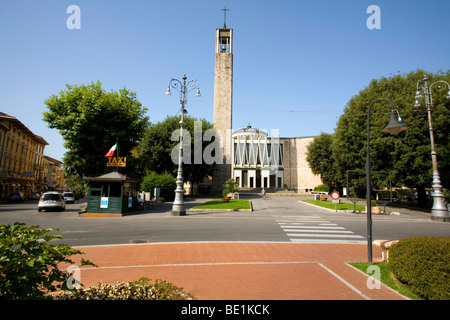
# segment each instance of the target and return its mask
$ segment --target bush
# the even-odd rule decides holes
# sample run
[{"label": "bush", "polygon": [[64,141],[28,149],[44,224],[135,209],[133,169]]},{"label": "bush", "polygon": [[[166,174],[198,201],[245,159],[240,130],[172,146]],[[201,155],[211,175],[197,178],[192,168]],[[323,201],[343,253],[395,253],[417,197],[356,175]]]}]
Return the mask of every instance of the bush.
[{"label": "bush", "polygon": [[[17,222],[11,225],[0,224],[0,299],[14,300],[33,299],[45,299],[47,294],[51,292],[67,288],[67,284],[70,274],[57,268],[60,263],[64,263],[75,264],[69,257],[73,255],[83,254],[83,252],[73,249],[66,245],[52,245],[48,243],[50,240],[63,238],[58,235],[44,235],[47,233],[58,229],[42,229],[37,226],[25,226],[25,224]],[[92,262],[81,259],[81,265],[94,265]]]},{"label": "bush", "polygon": [[225,197],[230,193],[235,193],[237,189],[238,185],[238,183],[232,178],[231,178],[227,180],[224,185],[224,189],[222,192],[223,197]]},{"label": "bush", "polygon": [[321,184],[323,185],[319,185],[314,188],[314,191],[321,192],[329,192],[329,186],[325,184]]},{"label": "bush", "polygon": [[165,200],[170,201],[174,200],[175,195],[176,183],[176,179],[170,174],[166,172],[162,174],[159,174],[155,172],[151,172],[150,174],[146,176],[141,184],[141,190],[153,193],[154,188],[160,188],[160,196],[164,198]]},{"label": "bush", "polygon": [[396,278],[409,287],[411,291],[425,299],[430,300],[450,300],[450,237],[415,237],[413,238],[403,239],[396,244],[390,249],[389,256],[389,265]]},{"label": "bush", "polygon": [[149,279],[142,277],[139,280],[127,283],[123,283],[117,282],[115,285],[103,284],[85,289],[78,289],[71,291],[65,291],[53,296],[53,300],[194,300],[195,298],[189,293],[182,292],[182,288],[177,287],[170,283],[162,280],[158,280],[153,284],[149,283]]}]

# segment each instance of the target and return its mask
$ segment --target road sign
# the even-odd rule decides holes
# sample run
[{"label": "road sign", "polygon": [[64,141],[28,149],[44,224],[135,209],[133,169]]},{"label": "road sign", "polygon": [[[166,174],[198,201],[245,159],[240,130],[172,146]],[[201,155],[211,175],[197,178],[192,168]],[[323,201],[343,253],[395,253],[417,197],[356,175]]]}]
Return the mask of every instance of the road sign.
[{"label": "road sign", "polygon": [[340,196],[338,192],[334,192],[331,194],[331,198],[334,200],[338,200]]},{"label": "road sign", "polygon": [[335,205],[335,212],[337,212],[337,205],[339,202],[339,198],[340,196],[338,192],[333,192],[331,195],[333,205],[334,203]]}]

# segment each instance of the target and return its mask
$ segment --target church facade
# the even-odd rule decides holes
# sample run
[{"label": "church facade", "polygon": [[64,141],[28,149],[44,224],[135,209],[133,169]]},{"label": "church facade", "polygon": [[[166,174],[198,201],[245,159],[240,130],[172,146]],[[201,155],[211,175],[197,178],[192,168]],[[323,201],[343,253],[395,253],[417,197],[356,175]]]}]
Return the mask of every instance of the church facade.
[{"label": "church facade", "polygon": [[307,146],[313,141],[314,137],[297,137],[293,138],[279,137],[278,132],[271,132],[270,137],[268,132],[248,126],[234,131],[232,127],[233,107],[233,29],[226,28],[225,22],[224,27],[216,30],[214,93],[214,106],[213,125],[221,138],[221,148],[223,156],[223,164],[217,164],[212,179],[212,191],[220,191],[226,180],[233,178],[237,181],[239,188],[272,188],[281,189],[285,188],[302,192],[310,191],[322,182],[319,176],[313,174],[306,159]]}]

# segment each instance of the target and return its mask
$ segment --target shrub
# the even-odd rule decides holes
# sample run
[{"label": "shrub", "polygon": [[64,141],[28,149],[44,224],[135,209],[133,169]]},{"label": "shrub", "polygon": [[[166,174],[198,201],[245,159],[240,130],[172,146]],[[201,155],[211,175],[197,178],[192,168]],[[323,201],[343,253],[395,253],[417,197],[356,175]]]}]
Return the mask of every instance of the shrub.
[{"label": "shrub", "polygon": [[153,284],[149,283],[149,279],[143,277],[138,280],[126,283],[122,283],[118,282],[114,285],[102,284],[84,289],[78,289],[71,291],[65,291],[53,296],[53,300],[194,300],[195,298],[190,293],[186,293],[180,288],[170,283],[163,280],[158,280]]},{"label": "shrub", "polygon": [[[17,222],[11,225],[0,224],[0,299],[15,300],[22,299],[45,299],[47,294],[51,292],[67,288],[67,284],[70,274],[57,268],[60,263],[64,263],[75,264],[69,257],[73,255],[83,254],[83,252],[73,249],[66,245],[61,244],[57,245],[52,245],[48,243],[50,240],[63,238],[58,235],[45,235],[47,233],[58,229],[42,229],[35,225],[26,227],[24,223]],[[87,260],[81,259],[81,265],[95,265]]]},{"label": "shrub", "polygon": [[223,197],[225,197],[230,193],[235,193],[237,189],[238,185],[238,183],[232,178],[231,178],[227,180],[224,185],[224,189],[222,192]]},{"label": "shrub", "polygon": [[390,249],[389,256],[389,265],[395,276],[415,293],[425,299],[430,300],[450,300],[450,237],[415,237],[413,238],[403,239],[396,244]]},{"label": "shrub", "polygon": [[160,196],[169,201],[173,200],[175,196],[176,183],[176,179],[170,174],[166,172],[162,174],[159,174],[155,172],[151,172],[150,174],[146,176],[141,184],[141,190],[153,193],[154,188],[160,188]]},{"label": "shrub", "polygon": [[325,184],[323,184],[316,186],[314,189],[314,191],[321,192],[329,192],[329,186]]}]

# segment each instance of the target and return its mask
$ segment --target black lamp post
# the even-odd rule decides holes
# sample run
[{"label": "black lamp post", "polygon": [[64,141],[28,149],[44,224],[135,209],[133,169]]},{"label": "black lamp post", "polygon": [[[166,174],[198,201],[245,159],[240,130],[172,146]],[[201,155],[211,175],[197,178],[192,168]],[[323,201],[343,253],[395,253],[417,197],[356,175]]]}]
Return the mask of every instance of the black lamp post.
[{"label": "black lamp post", "polygon": [[396,112],[393,105],[391,101],[387,99],[382,98],[376,100],[371,103],[368,109],[367,116],[367,144],[366,167],[366,180],[367,194],[366,198],[367,206],[367,231],[368,253],[368,262],[372,264],[372,230],[371,195],[371,178],[370,155],[370,151],[369,147],[370,141],[370,110],[373,105],[378,102],[383,101],[388,102],[391,106],[390,119],[388,125],[381,131],[385,133],[389,133],[392,135],[396,135],[403,131],[404,131],[408,128],[401,124],[401,119]]}]

